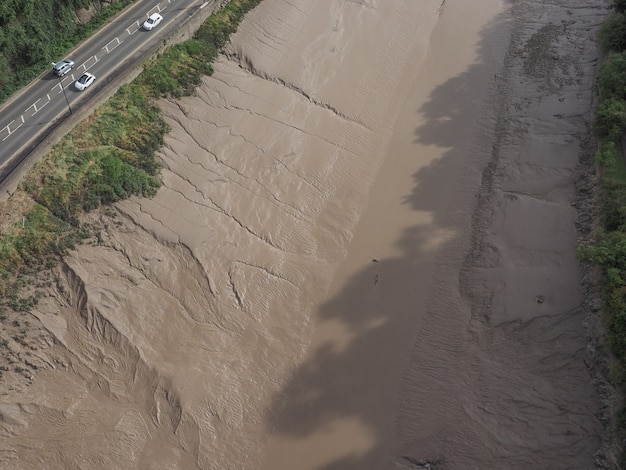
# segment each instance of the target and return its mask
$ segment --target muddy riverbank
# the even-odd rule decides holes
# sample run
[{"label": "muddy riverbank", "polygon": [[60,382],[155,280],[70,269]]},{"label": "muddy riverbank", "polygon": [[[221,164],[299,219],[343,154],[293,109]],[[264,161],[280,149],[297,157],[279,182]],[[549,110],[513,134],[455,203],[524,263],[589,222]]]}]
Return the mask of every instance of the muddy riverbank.
[{"label": "muddy riverbank", "polygon": [[54,295],[41,301],[32,321],[42,330],[38,346],[11,344],[17,360],[37,364],[11,381],[1,396],[2,434],[0,461],[4,468],[356,469],[405,468],[594,468],[605,432],[600,417],[600,397],[588,353],[581,271],[575,256],[581,173],[590,171],[592,83],[599,54],[593,36],[607,13],[607,2],[559,0],[550,4],[525,0],[412,1],[264,0],[243,22],[228,49],[193,97],[160,103],[171,128],[162,151],[164,185],[153,199],[133,199],[89,216],[89,221],[102,229],[99,245],[81,246],[59,270]]}]

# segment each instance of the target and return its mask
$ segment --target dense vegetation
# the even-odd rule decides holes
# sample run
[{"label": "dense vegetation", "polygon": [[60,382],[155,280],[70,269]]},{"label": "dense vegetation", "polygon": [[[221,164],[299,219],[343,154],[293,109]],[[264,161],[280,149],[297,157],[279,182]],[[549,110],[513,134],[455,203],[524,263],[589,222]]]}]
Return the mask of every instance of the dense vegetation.
[{"label": "dense vegetation", "polygon": [[[625,397],[626,393],[626,169],[622,139],[626,125],[626,45],[626,0],[614,0],[614,11],[606,20],[599,33],[599,41],[607,53],[606,59],[601,66],[598,72],[595,91],[598,98],[598,108],[596,113],[594,126],[599,139],[599,147],[597,155],[603,194],[602,226],[595,234],[592,242],[579,247],[578,253],[581,259],[599,265],[604,272],[605,306],[605,322],[608,340],[614,359],[611,369],[613,382]],[[619,432],[626,434],[626,408],[620,412]]]},{"label": "dense vegetation", "polygon": [[232,0],[229,4],[210,17],[191,40],[175,45],[146,64],[143,72],[131,83],[122,87],[109,101],[97,109],[92,116],[64,138],[24,179],[19,191],[27,193],[30,206],[26,213],[0,235],[0,310],[10,307],[14,311],[27,310],[36,303],[38,296],[36,288],[22,289],[28,276],[54,264],[80,241],[90,236],[89,231],[79,222],[83,213],[134,195],[153,196],[160,185],[158,177],[160,167],[155,153],[161,147],[168,128],[154,99],[164,97],[177,97],[192,94],[204,75],[212,73],[211,63],[248,11],[256,6],[262,0]]},{"label": "dense vegetation", "polygon": [[[16,91],[47,69],[51,63],[62,59],[70,49],[87,37],[113,15],[135,0],[115,0],[105,3],[100,0],[1,0],[0,5],[0,83],[0,102],[4,101]],[[82,23],[78,20],[76,13],[81,7],[94,12],[89,21]]]}]

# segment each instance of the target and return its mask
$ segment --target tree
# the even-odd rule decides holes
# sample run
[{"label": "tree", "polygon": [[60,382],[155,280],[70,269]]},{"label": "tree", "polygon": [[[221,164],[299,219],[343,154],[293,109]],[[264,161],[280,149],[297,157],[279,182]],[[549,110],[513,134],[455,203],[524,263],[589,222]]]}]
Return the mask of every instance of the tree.
[{"label": "tree", "polygon": [[611,54],[601,68],[597,77],[596,89],[599,96],[603,99],[616,98],[614,99],[626,100],[626,80],[623,79],[626,75],[626,53],[621,52]]},{"label": "tree", "polygon": [[626,12],[626,0],[614,0],[613,3],[613,7],[615,10],[615,11],[623,13]]},{"label": "tree", "polygon": [[605,49],[620,52],[626,50],[626,13],[620,12],[615,12],[607,18],[599,30],[598,37],[600,43]]},{"label": "tree", "polygon": [[610,98],[602,102],[597,111],[595,118],[595,129],[599,136],[607,138],[614,142],[620,141],[624,127],[626,127],[626,103],[622,100]]}]

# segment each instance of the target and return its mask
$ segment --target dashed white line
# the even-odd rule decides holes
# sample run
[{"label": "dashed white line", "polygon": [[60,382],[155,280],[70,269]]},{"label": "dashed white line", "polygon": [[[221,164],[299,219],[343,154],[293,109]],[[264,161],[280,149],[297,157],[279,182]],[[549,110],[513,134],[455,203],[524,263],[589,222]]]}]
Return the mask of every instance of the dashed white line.
[{"label": "dashed white line", "polygon": [[51,100],[50,99],[49,95],[46,95],[48,99],[46,102],[39,107],[38,111],[42,109],[48,104],[49,104]]},{"label": "dashed white line", "polygon": [[18,130],[18,129],[24,125],[24,120],[23,116],[21,116],[22,120],[21,118],[22,122],[15,128],[16,129],[10,130],[11,134]]},{"label": "dashed white line", "polygon": [[[126,28],[126,32],[130,35],[134,34],[136,32],[140,29],[139,25],[139,21],[136,21],[128,27]],[[134,27],[135,28],[131,33],[130,29]]]},{"label": "dashed white line", "polygon": [[[108,54],[120,45],[123,42],[116,37],[107,44],[102,49],[106,50],[107,54]],[[112,46],[110,45],[113,43],[114,43]]]},{"label": "dashed white line", "polygon": [[28,113],[31,108],[35,109],[34,110],[34,111],[31,115],[31,116],[37,113],[37,106],[36,106],[38,99],[37,101],[28,107],[24,112],[24,113]]},{"label": "dashed white line", "polygon": [[[79,68],[83,67],[83,71],[86,71],[95,65],[98,61],[97,55],[93,55],[80,65]],[[92,62],[89,66],[85,65],[92,61],[93,58],[93,64]],[[75,79],[73,75],[72,76],[72,81]]]},{"label": "dashed white line", "polygon": [[10,130],[11,123],[12,125],[15,121],[16,120],[12,120],[9,124],[2,129],[3,132],[6,128],[7,134],[8,132],[7,136],[2,139],[2,141],[6,140],[12,133],[11,128]]}]

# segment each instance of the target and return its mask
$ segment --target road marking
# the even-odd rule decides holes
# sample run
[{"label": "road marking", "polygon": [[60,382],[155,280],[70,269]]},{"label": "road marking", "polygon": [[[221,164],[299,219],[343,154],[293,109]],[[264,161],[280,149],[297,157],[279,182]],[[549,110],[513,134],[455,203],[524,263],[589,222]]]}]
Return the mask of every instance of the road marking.
[{"label": "road marking", "polygon": [[56,87],[57,89],[58,86],[59,90],[57,94],[62,92],[63,90],[63,88],[68,88],[65,86],[63,86],[66,79],[71,77],[70,82],[67,86],[73,82],[74,80],[74,76],[72,72],[69,77],[67,76],[63,77],[65,78],[60,79],[59,83],[50,89],[50,91],[53,91]]},{"label": "road marking", "polygon": [[[59,83],[58,83],[50,89],[51,92],[55,90],[58,86],[59,90],[58,93],[61,93],[63,90],[63,83],[67,78],[71,78],[67,76],[66,76],[59,80]],[[72,77],[72,81],[71,79],[70,82],[73,81],[73,73],[69,75]]]},{"label": "road marking", "polygon": [[[136,21],[128,27],[126,28],[126,32],[130,35],[134,34],[136,32],[140,29],[139,22],[140,21]],[[130,29],[134,27],[135,28],[131,33]]]},{"label": "road marking", "polygon": [[6,140],[11,134],[12,133],[10,127],[12,123],[16,121],[14,120],[13,120],[6,126],[0,132],[4,132],[6,130],[7,133],[6,137],[3,138],[2,141]]},{"label": "road marking", "polygon": [[[107,45],[105,45],[102,49],[106,50],[107,54],[108,54],[122,43],[116,36],[114,39],[110,41]],[[110,45],[113,43],[114,43],[112,46]]]},{"label": "road marking", "polygon": [[[24,112],[27,113],[29,109],[33,108],[35,111],[29,116],[27,117],[31,117],[33,116],[43,109],[43,107],[49,103],[50,101],[50,95],[46,94],[47,98],[48,96],[48,101],[47,101],[43,104],[41,106],[37,106],[37,104],[44,98],[40,98],[28,107]],[[22,115],[22,125],[24,122],[24,115]]]},{"label": "road marking", "polygon": [[[84,71],[86,71],[95,65],[98,61],[97,56],[95,55],[93,56],[92,56],[84,62],[78,68],[83,67]],[[93,58],[93,64],[92,62],[89,66],[85,65],[92,61]],[[74,81],[74,77],[72,74],[72,78]]]},{"label": "road marking", "polygon": [[38,111],[37,107],[37,103],[39,100],[39,99],[35,102],[24,111],[24,113],[28,113],[31,108],[34,109],[34,112],[31,112],[33,113],[29,115],[29,117],[34,116],[37,112]]},{"label": "road marking", "polygon": [[[140,22],[136,21],[129,26],[125,30],[128,35],[131,35],[138,31],[141,27]],[[145,17],[149,18],[152,13],[160,13],[168,8],[166,6],[162,7],[158,3],[153,9],[149,10]],[[167,3],[170,4],[177,0],[167,0]],[[203,5],[203,6],[207,5],[205,0]],[[131,28],[135,28],[132,30],[131,32]]]},{"label": "road marking", "polygon": [[50,97],[47,93],[46,98],[47,96],[47,101],[39,107],[38,111],[42,109],[48,104],[49,104],[51,100],[50,101]]},{"label": "road marking", "polygon": [[[62,92],[73,83],[77,79],[72,72],[67,75],[59,78],[59,82],[49,89],[50,93],[46,93],[45,97],[39,98],[24,111],[24,114],[20,115],[19,122],[15,128],[10,128],[15,124],[16,120],[12,120],[9,124],[0,129],[0,141],[3,142],[25,124],[25,113],[27,118],[34,116],[52,101],[50,94],[58,88],[57,94]],[[84,71],[80,73],[81,75],[99,62],[97,55],[93,55],[79,66],[76,70],[78,74],[80,67]],[[124,41],[116,37],[102,48],[108,55]],[[159,3],[147,13],[147,17],[154,13],[160,13],[166,10],[175,0],[167,0],[167,5],[163,6]],[[142,28],[141,20],[137,20],[128,26],[125,31],[128,35],[132,35]],[[204,8],[209,3],[204,0],[200,8]],[[64,82],[69,79],[67,86]],[[164,0],[161,3],[166,3]]]},{"label": "road marking", "polygon": [[20,116],[22,121],[16,128],[12,130],[11,131],[10,126],[16,120],[14,120],[8,125],[6,127],[9,134],[3,140],[3,141],[11,135],[17,130],[24,124],[24,117],[22,116]]}]

